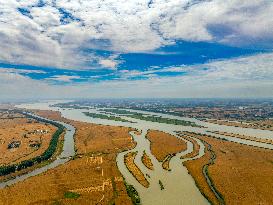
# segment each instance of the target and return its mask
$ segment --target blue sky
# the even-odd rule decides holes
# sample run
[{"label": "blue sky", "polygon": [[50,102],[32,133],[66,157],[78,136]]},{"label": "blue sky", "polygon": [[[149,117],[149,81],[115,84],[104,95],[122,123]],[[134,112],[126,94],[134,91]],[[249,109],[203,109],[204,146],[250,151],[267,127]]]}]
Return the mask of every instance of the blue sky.
[{"label": "blue sky", "polygon": [[[66,80],[54,80],[54,76],[78,76],[78,78],[70,79],[69,82],[74,82],[99,81],[116,79],[123,79],[125,70],[126,72],[135,71],[144,72],[149,71],[160,77],[186,75],[189,71],[165,71],[164,69],[172,67],[181,67],[204,64],[211,61],[220,60],[266,52],[266,50],[260,49],[253,49],[232,47],[215,43],[197,42],[181,42],[177,42],[173,45],[165,46],[148,53],[118,53],[100,50],[91,51],[97,54],[97,56],[110,57],[114,55],[116,56],[114,59],[117,63],[114,68],[100,65],[96,60],[85,67],[79,70],[49,67],[6,63],[0,63],[0,68],[16,68],[18,71],[27,69],[30,72],[21,72],[22,75],[38,80],[49,80],[56,83],[67,83]],[[149,78],[144,74],[144,75],[127,77],[127,79],[144,79]],[[88,70],[88,66],[93,68]],[[201,69],[207,69],[205,66]],[[42,71],[40,72],[34,72],[36,71]]]},{"label": "blue sky", "polygon": [[133,0],[107,1],[69,0],[12,0],[8,1],[0,0],[0,84],[1,88],[0,99],[45,98],[104,97],[273,97],[273,30],[273,3],[269,1],[233,1],[225,2],[218,0],[207,1],[185,0],[145,0],[137,1]]}]

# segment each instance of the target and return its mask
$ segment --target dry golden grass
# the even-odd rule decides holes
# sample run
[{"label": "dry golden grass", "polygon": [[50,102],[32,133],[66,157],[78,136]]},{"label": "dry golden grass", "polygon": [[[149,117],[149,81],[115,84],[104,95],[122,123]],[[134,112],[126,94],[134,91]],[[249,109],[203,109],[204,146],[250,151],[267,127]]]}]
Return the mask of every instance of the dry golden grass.
[{"label": "dry golden grass", "polygon": [[153,155],[157,158],[157,160],[162,162],[168,155],[172,155],[178,153],[187,149],[187,145],[185,141],[167,133],[161,132],[162,131],[149,130],[146,136],[150,140],[151,144],[151,151]]},{"label": "dry golden grass", "polygon": [[206,151],[204,156],[200,158],[194,160],[183,162],[183,165],[187,168],[190,175],[193,176],[197,186],[201,192],[208,200],[212,202],[212,204],[218,204],[218,201],[214,194],[211,190],[203,174],[202,170],[204,165],[206,165],[209,161],[211,157],[208,151],[206,146]]},{"label": "dry golden grass", "polygon": [[148,169],[153,170],[154,169],[153,164],[150,158],[145,151],[144,151],[141,159],[143,163]]},{"label": "dry golden grass", "polygon": [[66,119],[62,117],[61,118],[61,113],[57,111],[53,111],[41,110],[33,110],[35,113],[36,114],[40,116],[44,116],[43,117],[55,120],[57,120],[69,122],[70,121]]},{"label": "dry golden grass", "polygon": [[26,117],[22,114],[15,111],[5,111],[1,110],[3,111],[0,110],[0,119],[7,119],[20,118],[24,118]]},{"label": "dry golden grass", "polygon": [[41,163],[36,164],[32,166],[21,170],[14,173],[13,173],[3,176],[0,177],[0,181],[5,181],[13,178],[30,172],[38,168],[45,166],[45,164],[47,164],[55,160],[61,153],[63,149],[63,145],[64,137],[65,133],[61,133],[59,141],[57,145],[56,151],[49,160],[45,161]]},{"label": "dry golden grass", "polygon": [[273,130],[273,120],[271,119],[259,120],[255,120],[249,121],[245,123],[238,122],[234,121],[223,120],[211,119],[207,119],[209,120],[205,120],[208,122],[221,125],[232,126],[246,128],[260,129],[265,130]]},{"label": "dry golden grass", "polygon": [[[128,196],[126,190],[122,177],[116,165],[116,157],[118,152],[125,149],[132,149],[135,145],[128,133],[130,130],[129,128],[105,126],[65,120],[75,126],[77,130],[75,135],[76,147],[78,154],[75,159],[70,161],[65,164],[34,177],[29,178],[12,186],[0,190],[0,204],[7,204],[11,205],[38,204],[81,204],[85,205],[96,204],[106,204],[113,203],[123,205],[132,204],[131,200]],[[48,117],[50,116],[57,120],[63,120],[57,112],[43,111],[43,116]],[[65,198],[65,192],[74,192],[81,195],[76,199]]]},{"label": "dry golden grass", "polygon": [[[104,156],[102,164],[92,162],[88,156],[84,156],[81,158],[71,161],[66,164],[54,169],[50,170],[43,174],[30,178],[23,182],[18,183],[13,186],[0,190],[1,195],[0,204],[51,204],[55,201],[61,204],[95,204],[100,201],[104,195],[104,198],[101,204],[108,204],[111,200],[116,201],[116,204],[131,204],[131,202],[127,195],[120,173],[115,168],[115,155]],[[81,196],[77,199],[67,199],[64,197],[64,193],[69,191],[71,192],[76,191]],[[114,196],[114,185],[118,196]],[[104,184],[104,190],[102,187]],[[102,169],[103,171],[103,177],[102,174]]]},{"label": "dry golden grass", "polygon": [[243,135],[231,133],[226,132],[212,131],[212,133],[214,133],[226,136],[233,137],[237,138],[244,139],[252,141],[264,143],[269,144],[273,144],[273,140],[267,139],[263,139],[255,137]]},{"label": "dry golden grass", "polygon": [[[218,190],[224,197],[226,204],[272,204],[273,198],[273,170],[273,151],[265,149],[253,147],[232,142],[220,140],[206,136],[195,136],[210,144],[216,155],[215,164],[208,167],[209,175]],[[215,199],[210,192],[202,173],[202,166],[207,163],[210,157],[207,152],[201,159],[185,162],[185,165],[188,169],[190,173],[194,178],[198,185],[208,198],[216,204]]]},{"label": "dry golden grass", "polygon": [[[57,128],[51,125],[43,123],[37,122],[36,120],[32,120],[27,118],[16,118],[14,119],[0,119],[0,165],[15,163],[17,163],[27,159],[30,159],[36,156],[40,155],[48,148],[51,138],[53,134]],[[18,141],[22,144],[17,148],[8,149],[8,145],[14,141]],[[41,143],[40,148],[33,148],[29,146],[32,143]],[[40,133],[31,133],[36,130],[46,130],[49,132],[44,134]]]},{"label": "dry golden grass", "polygon": [[169,155],[163,160],[162,167],[162,168],[166,170],[171,171],[170,167],[169,166],[170,161],[173,155]]},{"label": "dry golden grass", "polygon": [[193,134],[186,132],[182,132],[180,136],[183,138],[184,138],[189,141],[193,144],[193,150],[192,152],[185,155],[180,158],[183,159],[196,157],[199,154],[200,146],[195,139],[194,139],[188,136],[193,136]]},{"label": "dry golden grass", "polygon": [[145,177],[144,175],[139,168],[134,162],[135,158],[137,154],[137,152],[128,152],[124,157],[124,162],[127,168],[139,183],[145,187],[149,187],[149,183]]}]

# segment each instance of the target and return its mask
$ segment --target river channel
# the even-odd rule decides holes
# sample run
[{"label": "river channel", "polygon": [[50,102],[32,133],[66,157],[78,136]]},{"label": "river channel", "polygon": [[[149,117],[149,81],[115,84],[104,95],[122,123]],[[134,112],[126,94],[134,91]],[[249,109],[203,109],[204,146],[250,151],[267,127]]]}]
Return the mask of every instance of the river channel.
[{"label": "river channel", "polygon": [[74,144],[74,140],[75,128],[72,126],[63,122],[55,121],[44,118],[30,113],[27,114],[34,116],[32,117],[38,118],[42,120],[45,119],[50,122],[56,122],[63,125],[66,129],[65,136],[64,134],[64,139],[63,150],[56,160],[55,160],[49,164],[40,168],[38,168],[26,174],[24,174],[10,180],[0,183],[0,188],[3,188],[24,180],[30,177],[35,176],[44,172],[48,170],[56,167],[67,162],[71,157],[75,155]]},{"label": "river channel", "polygon": [[[187,169],[183,165],[180,157],[193,151],[193,144],[189,141],[185,140],[187,144],[187,150],[178,154],[171,159],[170,164],[171,171],[163,170],[162,165],[151,153],[149,140],[145,137],[149,129],[154,130],[162,131],[178,137],[177,131],[186,131],[210,135],[231,141],[243,144],[270,149],[273,149],[273,145],[269,144],[231,137],[213,133],[213,131],[226,132],[237,134],[243,134],[263,139],[273,139],[273,132],[269,131],[212,124],[195,119],[179,117],[165,114],[161,114],[142,111],[133,111],[146,114],[191,121],[203,127],[196,127],[176,125],[145,121],[123,116],[119,116],[134,123],[124,122],[94,118],[86,116],[84,112],[100,113],[101,112],[98,108],[80,109],[62,108],[51,106],[59,102],[46,102],[44,103],[24,104],[17,106],[21,108],[60,111],[63,118],[84,122],[106,125],[131,127],[139,130],[141,134],[137,136],[136,132],[130,132],[130,134],[137,143],[136,147],[132,150],[123,152],[118,155],[116,160],[119,169],[128,184],[132,184],[136,189],[140,196],[142,204],[147,205],[151,205],[155,204],[159,205],[174,204],[200,205],[209,203],[205,197],[200,192],[193,179],[188,173]],[[146,176],[150,184],[148,188],[143,187],[131,174],[126,167],[124,163],[124,155],[132,151],[137,151],[135,163]],[[5,183],[9,185],[46,171],[48,169],[55,167],[59,164],[64,163],[68,160],[67,156],[71,156],[72,153],[66,153],[63,160],[63,155],[58,159],[52,163],[44,167]],[[71,147],[73,143],[73,152],[74,150],[74,142],[73,140],[74,128],[69,125],[62,123],[68,129],[65,146]],[[151,159],[154,166],[154,170],[147,169],[142,163],[141,158],[144,150]],[[199,154],[194,159],[195,159],[204,155],[204,145],[200,140],[195,139],[200,146]],[[160,190],[159,179],[163,183],[164,189]],[[192,159],[182,159],[185,160],[194,160]],[[3,186],[3,182],[0,186]]]}]

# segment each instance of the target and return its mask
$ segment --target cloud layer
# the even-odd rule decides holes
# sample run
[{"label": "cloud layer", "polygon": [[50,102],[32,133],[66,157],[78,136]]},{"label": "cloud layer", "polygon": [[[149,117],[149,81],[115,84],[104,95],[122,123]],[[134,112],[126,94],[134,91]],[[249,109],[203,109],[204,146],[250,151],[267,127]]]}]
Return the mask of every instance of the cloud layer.
[{"label": "cloud layer", "polygon": [[[273,97],[273,53],[270,53],[232,59],[216,61],[205,64],[181,67],[172,67],[161,69],[157,71],[146,71],[142,72],[134,70],[130,71],[120,71],[118,80],[93,82],[91,77],[88,82],[80,83],[70,83],[60,84],[50,83],[50,80],[55,80],[67,82],[79,77],[77,76],[56,76],[52,79],[38,80],[34,80],[21,74],[24,72],[32,72],[26,71],[15,72],[14,69],[0,69],[0,84],[1,90],[0,95],[0,99],[4,99],[51,98],[79,98],[101,97],[105,98],[120,97],[211,97]],[[188,73],[185,75],[177,75],[174,77],[161,77],[159,72]],[[146,76],[146,79],[132,80],[131,79],[138,76]],[[41,71],[31,71],[35,73]]]},{"label": "cloud layer", "polygon": [[33,98],[109,97],[273,97],[273,2],[266,0],[234,0],[230,1],[212,0],[86,0],[0,0],[0,99]]},{"label": "cloud layer", "polygon": [[6,52],[0,52],[0,61],[23,64],[75,69],[90,69],[96,67],[105,67],[110,68],[116,65],[108,56],[97,52],[98,49],[113,52],[117,54],[127,52],[151,52],[165,45],[175,44],[176,40],[217,42],[240,46],[268,48],[272,49],[273,35],[273,2],[265,0],[254,1],[244,0],[237,0],[226,2],[219,0],[206,1],[192,0],[123,0],[116,1],[112,0],[101,1],[97,0],[91,1],[87,0],[0,0],[0,50]]}]

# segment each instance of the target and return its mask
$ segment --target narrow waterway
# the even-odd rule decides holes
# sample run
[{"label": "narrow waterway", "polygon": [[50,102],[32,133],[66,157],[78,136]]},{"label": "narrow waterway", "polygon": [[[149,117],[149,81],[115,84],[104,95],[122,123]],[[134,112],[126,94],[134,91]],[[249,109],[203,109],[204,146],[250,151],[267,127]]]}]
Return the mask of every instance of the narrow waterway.
[{"label": "narrow waterway", "polygon": [[[21,108],[51,110],[60,111],[63,117],[73,120],[98,124],[106,125],[132,127],[140,131],[141,135],[137,135],[134,131],[130,133],[131,135],[137,143],[136,147],[132,150],[127,151],[120,153],[117,157],[117,164],[120,171],[128,183],[133,185],[139,193],[143,205],[151,205],[155,204],[159,205],[174,204],[200,205],[204,204],[208,204],[208,202],[198,189],[193,179],[188,173],[187,169],[182,164],[183,161],[192,159],[185,159],[181,160],[180,157],[192,151],[193,147],[192,143],[184,139],[187,143],[187,150],[179,153],[170,160],[170,167],[171,171],[163,170],[162,165],[151,153],[149,140],[145,137],[149,129],[154,130],[162,131],[178,137],[176,134],[177,131],[185,131],[203,134],[207,134],[239,143],[254,146],[270,149],[273,149],[273,145],[247,140],[211,133],[211,131],[229,132],[236,134],[243,134],[264,139],[273,139],[273,132],[264,130],[217,125],[200,121],[195,119],[179,117],[165,114],[161,114],[135,110],[133,111],[147,114],[151,114],[164,117],[185,120],[194,122],[198,125],[203,126],[202,128],[161,123],[151,122],[145,121],[123,116],[119,116],[130,121],[134,122],[134,123],[100,119],[86,116],[84,112],[100,113],[100,110],[95,108],[83,109],[72,109],[60,108],[49,106],[57,102],[52,102],[50,103],[40,103],[20,105]],[[143,187],[131,174],[126,167],[124,163],[124,155],[132,151],[138,151],[137,155],[135,159],[136,164],[145,175],[150,184],[148,188]],[[151,159],[154,166],[154,170],[150,170],[145,167],[141,161],[141,157],[144,151],[147,153]],[[200,147],[198,155],[193,159],[195,159],[203,156],[205,147],[201,141],[195,138]],[[164,189],[161,191],[159,184],[159,180],[163,182]]]},{"label": "narrow waterway", "polygon": [[57,159],[52,162],[51,163],[40,168],[38,168],[25,174],[18,176],[17,177],[7,181],[0,183],[0,188],[3,188],[24,180],[30,177],[35,176],[44,172],[48,170],[56,167],[69,161],[70,157],[71,157],[75,155],[74,146],[74,140],[75,128],[71,125],[67,124],[63,122],[55,121],[44,118],[41,117],[30,113],[28,113],[28,114],[40,119],[45,119],[48,121],[52,122],[56,122],[63,125],[66,129],[66,131],[64,137],[63,151],[61,153],[57,158]]}]

